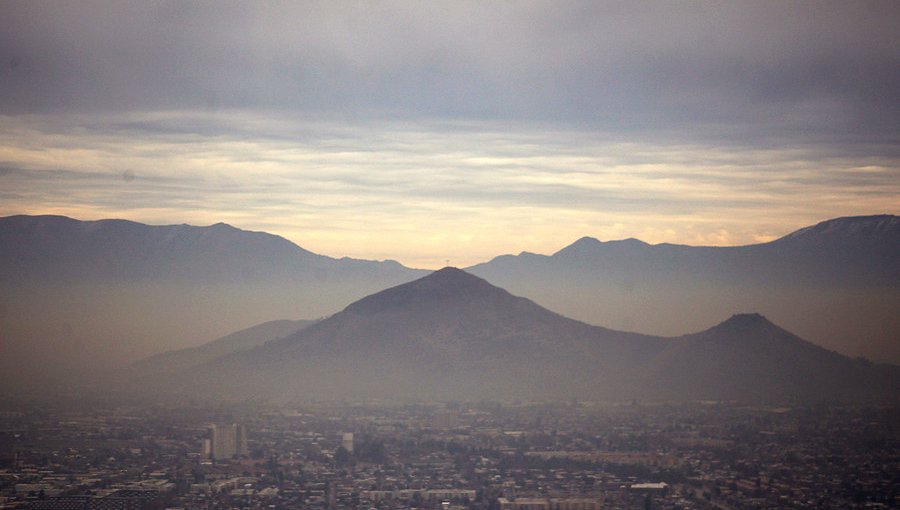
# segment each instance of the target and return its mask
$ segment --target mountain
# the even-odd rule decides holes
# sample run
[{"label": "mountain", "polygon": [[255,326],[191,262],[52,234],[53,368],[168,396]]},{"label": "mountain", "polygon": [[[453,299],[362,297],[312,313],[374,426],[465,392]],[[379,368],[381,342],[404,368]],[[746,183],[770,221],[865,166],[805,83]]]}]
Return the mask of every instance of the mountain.
[{"label": "mountain", "polygon": [[603,324],[649,334],[671,335],[696,330],[738,310],[757,310],[818,344],[853,356],[864,356],[881,361],[900,363],[900,216],[884,215],[833,219],[796,231],[772,242],[738,247],[699,247],[669,244],[651,245],[635,239],[603,242],[587,236],[549,256],[524,252],[518,256],[506,255],[466,269],[471,273],[568,316],[594,324]]},{"label": "mountain", "polygon": [[130,376],[140,376],[149,377],[174,373],[192,368],[224,356],[237,352],[249,350],[266,342],[291,335],[315,322],[310,320],[275,320],[256,325],[230,334],[201,346],[164,352],[141,360],[129,367]]},{"label": "mountain", "polygon": [[0,219],[0,281],[33,283],[38,282],[180,282],[186,280],[196,284],[232,282],[253,283],[276,281],[280,279],[326,281],[333,279],[373,277],[388,280],[417,273],[393,261],[377,262],[345,258],[336,259],[312,253],[279,236],[261,232],[246,231],[221,223],[205,227],[182,225],[154,226],[123,220],[80,221],[60,216],[8,216]]},{"label": "mountain", "polygon": [[[182,225],[154,226],[121,220],[80,221],[58,216],[13,216],[0,219],[0,390],[16,391],[46,382],[51,386],[114,369],[156,353],[192,347],[254,324],[291,317],[313,318],[330,315],[361,297],[424,276],[428,272],[407,268],[397,263],[333,258],[313,253],[275,235],[241,230],[221,223],[206,227]],[[736,247],[695,247],[669,244],[651,245],[635,239],[604,242],[586,237],[552,255],[502,256],[467,271],[557,312],[582,321],[650,335],[678,335],[707,327],[738,310],[756,310],[804,338],[845,354],[900,364],[900,222],[895,215],[831,219],[764,244]]]},{"label": "mountain", "polygon": [[855,361],[804,341],[755,314],[738,315],[711,329],[683,337],[667,338],[615,331],[566,318],[456,268],[445,268],[420,279],[382,291],[352,303],[341,312],[286,337],[249,350],[227,355],[160,382],[168,391],[183,394],[188,390],[209,396],[303,399],[361,398],[408,398],[469,399],[499,398],[672,399],[741,399],[761,401],[861,400],[875,398],[895,399],[900,393],[900,369]]},{"label": "mountain", "polygon": [[312,253],[276,235],[241,230],[221,223],[204,227],[181,225],[155,226],[121,220],[80,221],[60,216],[9,216],[0,220],[0,389],[22,389],[42,382],[70,382],[87,374],[111,370],[152,354],[196,345],[253,324],[290,317],[316,318],[339,310],[349,302],[376,291],[417,278],[427,272],[406,268],[396,262],[337,259]]},{"label": "mountain", "polygon": [[874,364],[860,360],[854,360],[810,343],[774,324],[760,314],[736,314],[720,324],[702,332],[672,338],[658,355],[640,366],[640,381],[636,386],[645,388],[649,383],[657,396],[662,394],[672,398],[678,395],[693,395],[702,399],[732,399],[758,401],[798,401],[805,402],[834,399],[845,401],[865,401],[877,395],[895,398],[900,396],[900,367]]},{"label": "mountain", "polygon": [[[201,388],[209,392],[280,396],[304,394],[328,399],[347,396],[420,397],[469,395],[476,391],[486,395],[530,395],[568,392],[585,383],[560,376],[560,371],[572,368],[573,364],[587,371],[611,364],[615,360],[596,357],[595,344],[608,344],[610,352],[624,360],[640,356],[643,350],[656,348],[657,339],[607,330],[562,317],[457,269],[445,268],[421,279],[383,291],[354,302],[340,312],[284,339],[270,342],[254,350],[227,356],[187,373],[188,380],[169,379],[180,388]],[[522,375],[544,373],[531,384]]]}]

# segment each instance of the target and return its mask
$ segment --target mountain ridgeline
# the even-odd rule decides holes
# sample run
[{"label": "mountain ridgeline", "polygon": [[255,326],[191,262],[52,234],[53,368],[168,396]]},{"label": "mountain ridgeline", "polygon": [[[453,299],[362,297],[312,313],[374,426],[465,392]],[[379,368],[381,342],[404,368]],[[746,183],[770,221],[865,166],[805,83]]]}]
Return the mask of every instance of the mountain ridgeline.
[{"label": "mountain ridgeline", "polygon": [[287,279],[294,283],[311,282],[342,282],[349,279],[376,280],[380,284],[419,273],[392,261],[379,262],[346,258],[338,259],[312,253],[281,237],[263,232],[246,231],[221,223],[205,227],[185,225],[152,226],[125,220],[80,221],[60,216],[9,216],[0,220],[0,278],[3,282],[32,284],[38,282],[80,284],[85,282],[96,283],[189,282],[200,285],[207,284],[238,283],[254,285]]},{"label": "mountain ridgeline", "polygon": [[148,357],[128,367],[129,375],[139,377],[146,374],[155,377],[167,374],[177,373],[233,353],[249,350],[272,340],[288,336],[308,326],[315,322],[308,320],[277,320],[263,323],[235,332],[213,341],[200,346],[169,351]]},{"label": "mountain ridgeline", "polygon": [[[385,346],[415,338],[432,338],[432,343],[409,343],[421,352],[416,370],[431,370],[432,378],[494,359],[478,350],[521,341],[547,352],[547,359],[579,351],[589,370],[605,362],[586,346],[589,331],[625,359],[656,359],[642,368],[658,377],[669,377],[664,359],[682,359],[673,353],[657,357],[654,342],[690,331],[698,331],[739,311],[754,310],[813,343],[852,357],[864,356],[877,362],[900,363],[900,218],[893,215],[832,219],[763,244],[735,247],[696,247],[666,244],[652,245],[633,239],[604,242],[586,237],[552,255],[502,256],[465,270],[484,279],[457,289],[463,296],[485,286],[502,287],[530,302],[493,288],[474,306],[453,289],[454,281],[425,280],[442,305],[422,316],[394,311],[393,327],[444,324],[432,333],[414,333],[345,323],[344,328],[361,327],[371,336],[382,330]],[[12,216],[0,219],[0,388],[15,391],[41,384],[51,388],[93,374],[111,371],[148,356],[165,352],[189,364],[225,354],[220,347],[181,352],[255,324],[298,318],[311,319],[332,315],[355,301],[344,313],[388,321],[388,310],[426,306],[406,294],[419,287],[395,287],[430,274],[392,262],[331,258],[308,251],[276,235],[241,230],[221,223],[205,227],[182,225],[154,226],[121,220],[81,221],[58,216]],[[427,358],[441,341],[466,333],[474,344],[466,346],[448,341],[442,360]],[[505,362],[493,368],[499,373],[514,372],[525,359],[504,350]],[[626,335],[589,324],[636,332],[631,345],[602,339]],[[269,334],[265,327],[248,336],[261,343],[289,333]],[[444,389],[475,382],[450,378],[437,387]],[[470,363],[450,357],[451,346],[471,357]],[[401,358],[373,351],[386,367]],[[470,322],[451,326],[450,318],[472,314]],[[568,378],[558,384],[580,388]],[[583,322],[562,321],[557,313]],[[305,335],[324,327],[316,323]],[[510,315],[525,307],[529,313]],[[672,381],[672,388],[689,383]]]},{"label": "mountain ridgeline", "polygon": [[900,217],[885,215],[831,219],[767,243],[733,247],[701,247],[667,244],[652,245],[633,239],[604,242],[585,237],[552,255],[524,253],[517,256],[505,255],[466,270],[516,294],[528,297],[555,311],[583,321],[642,333],[668,335],[700,329],[739,310],[755,310],[818,344],[849,355],[900,364]]},{"label": "mountain ridgeline", "polygon": [[310,319],[333,313],[358,297],[428,274],[390,261],[337,259],[312,253],[277,235],[241,230],[221,223],[205,227],[182,225],[154,226],[121,220],[80,221],[60,216],[11,216],[0,219],[0,387],[53,386],[65,379],[111,370],[151,354],[194,346],[255,324],[275,320],[299,318]]},{"label": "mountain ridgeline", "polygon": [[155,382],[143,378],[139,385],[177,394],[194,391],[199,395],[238,398],[253,396],[273,399],[404,398],[418,399],[551,398],[679,400],[728,399],[757,402],[786,402],[890,400],[900,397],[900,367],[854,360],[814,345],[782,329],[757,314],[736,315],[713,328],[694,334],[668,338],[615,331],[566,318],[456,268],[445,268],[425,277],[363,298],[334,315],[283,338],[199,364]]}]

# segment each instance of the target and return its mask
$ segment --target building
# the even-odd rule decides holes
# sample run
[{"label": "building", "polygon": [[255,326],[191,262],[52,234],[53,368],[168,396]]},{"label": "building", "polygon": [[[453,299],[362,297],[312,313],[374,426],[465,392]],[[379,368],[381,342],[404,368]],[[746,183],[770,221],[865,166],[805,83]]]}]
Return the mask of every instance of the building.
[{"label": "building", "polygon": [[498,499],[500,510],[550,510],[550,503],[548,499],[544,498],[515,498],[511,500],[502,497]]},{"label": "building", "polygon": [[342,434],[342,441],[341,445],[347,452],[352,454],[354,451],[354,434],[351,432],[347,432]]},{"label": "building", "polygon": [[436,412],[432,417],[432,423],[435,428],[443,428],[441,429],[455,428],[459,426],[459,413],[455,411],[447,410]]},{"label": "building", "polygon": [[669,486],[664,482],[656,482],[652,483],[638,483],[632,484],[628,487],[631,491],[640,492],[654,492],[665,493]]},{"label": "building", "polygon": [[243,425],[237,424],[223,425],[217,424],[208,426],[208,438],[204,439],[203,450],[205,455],[217,460],[228,459],[236,457],[247,456],[248,454],[246,429]]},{"label": "building", "polygon": [[603,506],[602,500],[593,498],[519,498],[509,499],[501,497],[497,500],[501,510],[601,510]]}]

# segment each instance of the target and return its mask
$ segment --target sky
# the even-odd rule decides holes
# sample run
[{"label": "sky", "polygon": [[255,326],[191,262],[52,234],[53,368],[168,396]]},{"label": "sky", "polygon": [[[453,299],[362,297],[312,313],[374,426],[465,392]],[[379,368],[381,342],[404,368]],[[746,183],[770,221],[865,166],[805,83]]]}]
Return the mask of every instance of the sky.
[{"label": "sky", "polygon": [[486,2],[81,2],[0,1],[0,214],[61,214],[80,219],[122,218],[153,224],[228,224],[282,235],[309,250],[330,256],[396,260],[413,267],[468,266],[508,252],[552,253],[583,236],[703,245],[739,245],[767,241],[824,219],[900,211],[900,2],[688,2],[506,1]]}]

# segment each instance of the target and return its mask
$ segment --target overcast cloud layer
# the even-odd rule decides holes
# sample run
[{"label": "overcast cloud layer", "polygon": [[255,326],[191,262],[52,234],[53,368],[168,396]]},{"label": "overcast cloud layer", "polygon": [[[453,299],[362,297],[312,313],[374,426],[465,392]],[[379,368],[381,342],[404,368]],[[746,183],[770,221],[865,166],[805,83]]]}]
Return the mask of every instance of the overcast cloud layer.
[{"label": "overcast cloud layer", "polygon": [[739,244],[768,239],[809,223],[843,214],[900,213],[900,4],[894,2],[562,2],[178,3],[2,2],[0,10],[0,214],[61,213],[84,219],[116,216],[153,223],[229,223],[283,234],[309,249],[332,255],[398,259],[410,265],[437,266],[447,257],[460,266],[517,250],[553,251],[583,235],[701,244]]}]

